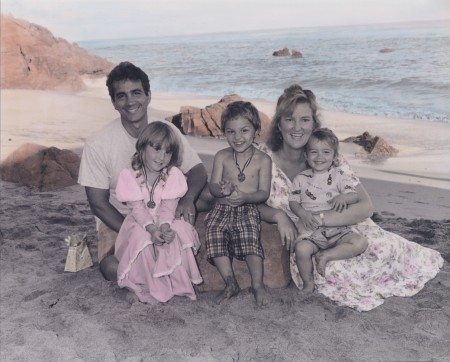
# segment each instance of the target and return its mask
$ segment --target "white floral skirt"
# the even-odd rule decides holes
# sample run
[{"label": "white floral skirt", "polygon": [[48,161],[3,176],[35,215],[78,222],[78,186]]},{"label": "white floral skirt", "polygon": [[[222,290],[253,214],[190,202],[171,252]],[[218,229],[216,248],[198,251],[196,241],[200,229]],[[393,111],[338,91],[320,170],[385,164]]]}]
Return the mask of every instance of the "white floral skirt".
[{"label": "white floral skirt", "polygon": [[[384,230],[369,219],[354,226],[357,231],[368,239],[369,245],[364,253],[356,257],[344,260],[331,261],[326,265],[325,277],[320,276],[315,269],[314,276],[317,291],[341,305],[350,307],[360,311],[368,311],[382,304],[385,298],[393,296],[411,296],[416,294],[424,287],[425,283],[436,276],[444,262],[439,252],[410,241],[396,234]],[[297,287],[302,288],[302,281],[299,274],[294,255],[291,255],[291,272],[293,280]]]}]

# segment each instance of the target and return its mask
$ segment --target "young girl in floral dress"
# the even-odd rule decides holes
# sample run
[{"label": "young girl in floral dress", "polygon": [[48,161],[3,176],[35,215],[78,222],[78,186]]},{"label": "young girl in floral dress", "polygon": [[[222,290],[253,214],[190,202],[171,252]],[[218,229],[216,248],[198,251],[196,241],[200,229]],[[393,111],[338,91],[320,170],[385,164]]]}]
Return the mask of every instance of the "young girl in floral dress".
[{"label": "young girl in floral dress", "polygon": [[149,303],[166,302],[174,296],[186,296],[193,300],[197,298],[192,284],[200,284],[202,280],[194,255],[200,246],[197,233],[191,224],[181,219],[175,220],[174,215],[179,200],[187,191],[187,183],[184,175],[177,167],[181,157],[180,143],[170,126],[162,122],[151,122],[141,133],[136,144],[136,152],[132,159],[131,167],[122,170],[118,180],[116,191],[118,200],[127,203],[131,210],[125,219],[118,235],[115,246],[115,255],[119,261],[117,276],[119,286],[132,290],[138,297],[141,302]]}]

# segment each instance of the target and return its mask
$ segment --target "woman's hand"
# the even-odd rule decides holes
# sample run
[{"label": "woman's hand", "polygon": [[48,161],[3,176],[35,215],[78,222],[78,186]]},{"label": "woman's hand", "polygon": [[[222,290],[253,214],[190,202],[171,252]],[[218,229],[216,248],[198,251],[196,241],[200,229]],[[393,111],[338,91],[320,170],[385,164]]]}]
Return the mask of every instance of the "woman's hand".
[{"label": "woman's hand", "polygon": [[317,219],[313,214],[313,213],[309,211],[305,211],[301,216],[299,222],[300,227],[301,227],[307,230],[316,230],[319,225],[320,227],[320,223]]},{"label": "woman's hand", "polygon": [[295,242],[298,233],[295,225],[285,212],[280,211],[275,215],[275,219],[277,224],[278,231],[280,235],[281,243],[285,246],[287,251],[294,252]]}]

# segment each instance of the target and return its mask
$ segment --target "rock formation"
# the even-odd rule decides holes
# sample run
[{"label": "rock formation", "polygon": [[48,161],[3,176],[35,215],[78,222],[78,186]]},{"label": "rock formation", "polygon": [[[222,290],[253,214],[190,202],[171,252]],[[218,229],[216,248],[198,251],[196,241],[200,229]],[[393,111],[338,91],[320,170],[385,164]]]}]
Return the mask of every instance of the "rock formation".
[{"label": "rock formation", "polygon": [[289,56],[290,54],[290,53],[289,49],[285,47],[285,48],[278,50],[273,52],[273,56]]},{"label": "rock formation", "polygon": [[[243,99],[239,96],[234,94],[232,95],[226,95],[217,103],[209,105],[204,108],[200,108],[188,106],[182,106],[180,109],[180,113],[166,118],[166,120],[175,124],[184,134],[202,137],[210,137],[219,138],[223,136],[220,128],[221,122],[221,115],[226,106],[230,103],[239,100]],[[259,112],[262,126],[261,127],[261,137],[264,138],[266,136],[270,122],[268,116],[261,112]]]},{"label": "rock formation", "polygon": [[63,39],[54,37],[50,31],[43,27],[26,21],[2,14],[1,19],[1,88],[48,89],[71,90],[77,91],[84,87],[82,75],[104,75],[112,68],[113,64],[97,56],[90,55],[87,51],[81,48],[75,43],[70,43]]},{"label": "rock formation", "polygon": [[352,142],[357,144],[363,147],[366,152],[368,153],[367,157],[371,159],[379,159],[391,157],[397,155],[399,151],[395,148],[390,145],[383,139],[377,136],[371,136],[369,132],[365,132],[361,135],[356,137],[350,137],[342,141],[345,142]]},{"label": "rock formation", "polygon": [[291,54],[291,58],[302,58],[303,56],[301,52],[297,50],[292,50]]},{"label": "rock formation", "polygon": [[74,152],[67,150],[63,150],[53,147],[48,148],[44,146],[29,143],[21,146],[12,153],[1,163],[0,168],[1,179],[5,181],[12,182],[41,191],[51,191],[76,184],[77,182],[80,159]]},{"label": "rock formation", "polygon": [[297,50],[292,49],[292,51],[285,47],[285,48],[278,50],[274,51],[272,55],[274,56],[281,57],[291,56],[291,58],[302,58],[303,56],[301,52]]},{"label": "rock formation", "polygon": [[[289,254],[281,243],[279,232],[276,226],[262,222],[261,225],[261,242],[265,254],[264,265],[264,284],[271,288],[279,288],[286,287],[289,283],[291,279],[289,258]],[[205,236],[205,226],[204,219],[207,213],[200,213],[196,219],[195,227],[198,232],[202,245],[196,257],[204,282],[198,289],[202,291],[221,290],[224,288],[224,283],[218,271],[213,265],[209,263],[206,257]],[[245,261],[234,260],[233,263],[233,269],[237,280],[241,288],[246,288],[251,286],[251,278]]]}]

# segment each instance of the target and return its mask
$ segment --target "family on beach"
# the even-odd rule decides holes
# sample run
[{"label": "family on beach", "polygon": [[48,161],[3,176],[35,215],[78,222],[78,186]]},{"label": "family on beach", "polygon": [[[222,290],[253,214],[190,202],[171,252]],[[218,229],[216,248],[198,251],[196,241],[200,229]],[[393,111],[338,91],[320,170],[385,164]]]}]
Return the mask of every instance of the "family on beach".
[{"label": "family on beach", "polygon": [[150,82],[144,71],[129,62],[122,62],[109,73],[106,83],[112,103],[121,116],[85,142],[79,173],[79,183],[85,187],[88,200],[97,222],[99,268],[106,279],[130,290],[143,303],[167,302],[174,296],[184,296],[196,300],[195,285],[203,282],[195,255],[201,244],[194,223],[198,212],[207,211],[205,244],[208,260],[217,268],[226,286],[215,298],[220,303],[238,294],[240,289],[232,268],[232,259],[245,260],[251,277],[251,285],[257,306],[264,306],[270,303],[270,296],[263,282],[265,254],[260,241],[260,220],[276,225],[283,245],[291,254],[291,274],[295,285],[306,293],[319,292],[341,305],[364,311],[378,307],[388,296],[412,296],[422,289],[425,283],[436,276],[443,264],[443,259],[439,253],[384,230],[371,221],[373,209],[370,197],[349,165],[339,152],[339,142],[332,130],[321,127],[315,95],[299,85],[289,86],[279,97],[267,140],[259,145],[254,142],[262,127],[257,109],[249,102],[241,101],[230,103],[222,113],[221,128],[229,146],[216,154],[209,183],[206,169],[199,157],[179,130],[167,121],[149,121],[147,110],[151,99]]}]

